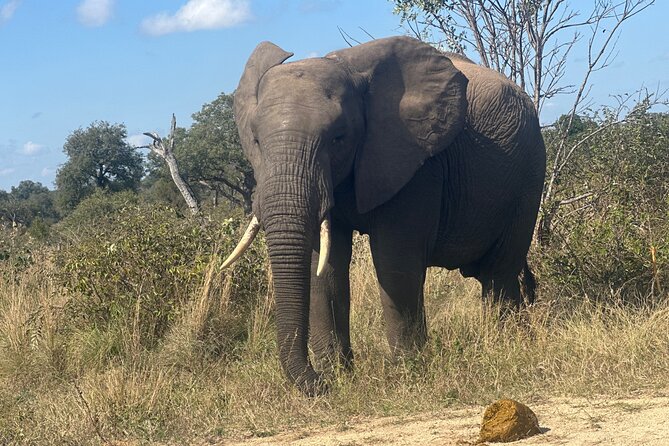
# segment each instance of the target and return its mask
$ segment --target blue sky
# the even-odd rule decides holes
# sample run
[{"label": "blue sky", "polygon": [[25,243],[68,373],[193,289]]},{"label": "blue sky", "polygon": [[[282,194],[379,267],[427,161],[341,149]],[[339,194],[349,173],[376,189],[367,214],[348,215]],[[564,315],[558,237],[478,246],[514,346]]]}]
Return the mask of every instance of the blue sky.
[{"label": "blue sky", "polygon": [[[165,135],[173,111],[180,126],[189,126],[191,115],[223,92],[233,92],[248,56],[259,41],[270,40],[295,54],[294,59],[321,55],[346,45],[339,32],[339,26],[360,41],[370,40],[361,28],[377,38],[403,33],[397,16],[392,14],[392,3],[386,0],[188,0],[140,1],[136,0],[0,0],[0,189],[8,190],[25,178],[38,181],[51,188],[57,168],[66,160],[61,148],[71,131],[99,120],[126,124],[131,142],[139,144],[141,132],[154,131]],[[643,85],[653,90],[669,87],[669,41],[666,37],[666,19],[669,15],[669,0],[657,0],[658,4],[630,21],[625,27],[618,43],[619,54],[611,66],[594,75],[592,97],[594,104],[611,103],[609,95],[634,91]],[[542,121],[550,122],[569,108],[570,98],[562,97],[549,103],[542,113]],[[582,72],[586,54],[577,48],[571,56],[567,77],[576,83]]]}]

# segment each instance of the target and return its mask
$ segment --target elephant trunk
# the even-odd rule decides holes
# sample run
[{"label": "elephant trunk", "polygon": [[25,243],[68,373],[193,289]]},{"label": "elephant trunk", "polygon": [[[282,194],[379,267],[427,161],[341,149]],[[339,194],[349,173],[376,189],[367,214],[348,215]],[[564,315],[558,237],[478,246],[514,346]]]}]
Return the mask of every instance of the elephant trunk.
[{"label": "elephant trunk", "polygon": [[296,188],[296,177],[291,174],[280,174],[267,179],[262,202],[262,214],[273,277],[273,281],[276,299],[276,323],[280,362],[289,379],[304,393],[311,396],[322,393],[327,390],[321,377],[314,369],[309,361],[307,344],[308,338],[311,267],[312,252],[319,225],[318,197]]}]

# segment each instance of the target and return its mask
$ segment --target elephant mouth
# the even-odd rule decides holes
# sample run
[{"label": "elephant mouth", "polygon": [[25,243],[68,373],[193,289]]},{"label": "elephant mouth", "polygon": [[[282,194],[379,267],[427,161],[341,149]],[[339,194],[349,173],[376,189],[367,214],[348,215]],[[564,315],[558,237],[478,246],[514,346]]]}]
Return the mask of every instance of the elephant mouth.
[{"label": "elephant mouth", "polygon": [[[236,262],[245,252],[250,246],[257,235],[261,226],[257,217],[254,214],[251,220],[240,240],[232,252],[221,265],[221,270],[227,268]],[[319,260],[316,275],[320,276],[328,263],[331,245],[331,227],[330,218],[327,213],[326,216],[322,219],[320,227],[320,239]]]}]

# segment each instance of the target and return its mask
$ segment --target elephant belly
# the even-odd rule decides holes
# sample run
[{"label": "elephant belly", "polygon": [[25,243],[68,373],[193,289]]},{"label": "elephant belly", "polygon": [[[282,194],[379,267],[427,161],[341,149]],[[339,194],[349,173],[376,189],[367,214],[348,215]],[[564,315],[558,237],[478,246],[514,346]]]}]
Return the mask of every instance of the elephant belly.
[{"label": "elephant belly", "polygon": [[514,179],[517,173],[512,167],[513,163],[506,154],[465,141],[462,145],[453,147],[453,150],[441,157],[446,175],[444,184],[442,212],[440,220],[440,227],[431,259],[431,266],[439,266],[454,269],[461,268],[464,275],[475,275],[475,273],[467,274],[467,270],[475,270],[480,262],[494,253],[509,232],[513,230],[513,224],[521,199],[518,195],[519,186]]},{"label": "elephant belly", "polygon": [[444,267],[448,269],[468,268],[470,269],[475,267],[495,245],[500,236],[500,231],[487,225],[468,219],[469,223],[466,227],[462,225],[458,227],[446,232],[438,238],[430,260],[430,266],[435,266]]}]

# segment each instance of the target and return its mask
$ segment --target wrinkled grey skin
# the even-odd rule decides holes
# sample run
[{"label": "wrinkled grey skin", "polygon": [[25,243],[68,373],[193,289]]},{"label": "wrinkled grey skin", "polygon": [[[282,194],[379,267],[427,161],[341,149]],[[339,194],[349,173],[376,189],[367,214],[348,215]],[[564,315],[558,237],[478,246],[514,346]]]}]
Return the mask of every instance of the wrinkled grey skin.
[{"label": "wrinkled grey skin", "polygon": [[[235,114],[245,154],[251,162],[257,182],[253,210],[265,230],[274,281],[280,362],[290,380],[308,396],[326,391],[320,374],[311,366],[307,346],[308,339],[318,364],[339,360],[349,368],[353,359],[349,331],[349,269],[353,229],[369,235],[389,341],[394,352],[420,346],[426,339],[423,287],[427,266],[458,267],[463,275],[480,280],[484,297],[515,306],[522,305],[519,277],[522,270],[526,301],[534,300],[534,281],[526,262],[544,178],[545,150],[536,114],[529,98],[506,78],[456,55],[448,55],[407,36],[374,41],[317,58],[283,64],[291,54],[268,42],[261,43],[250,57],[235,95]],[[316,276],[320,222],[329,214],[332,220],[330,261],[320,277]]]}]

